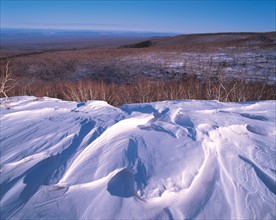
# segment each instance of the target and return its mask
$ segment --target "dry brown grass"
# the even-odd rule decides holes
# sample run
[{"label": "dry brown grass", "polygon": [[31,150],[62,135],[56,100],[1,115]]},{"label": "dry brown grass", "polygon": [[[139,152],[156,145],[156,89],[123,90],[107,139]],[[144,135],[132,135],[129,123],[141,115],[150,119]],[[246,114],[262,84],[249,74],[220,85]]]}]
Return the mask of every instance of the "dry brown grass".
[{"label": "dry brown grass", "polygon": [[[241,34],[206,34],[179,36],[168,38],[155,39],[151,41],[152,45],[148,48],[101,48],[73,49],[25,54],[18,53],[12,60],[13,78],[16,82],[16,86],[7,91],[8,96],[24,95],[45,96],[75,101],[104,100],[113,105],[118,106],[126,103],[149,102],[166,100],[191,99],[210,100],[214,99],[225,102],[239,102],[255,100],[268,100],[275,99],[275,88],[264,81],[257,83],[252,81],[254,77],[264,78],[269,76],[261,73],[272,70],[275,59],[269,55],[271,50],[275,49],[276,32],[271,33]],[[226,79],[227,67],[236,67],[239,71],[235,72],[235,81]],[[215,55],[224,52],[231,60],[226,62],[225,60],[213,62]],[[180,61],[186,64],[181,67],[168,69],[171,61]],[[260,68],[263,72],[255,72],[251,80],[252,74],[248,69],[253,66]],[[1,70],[5,68],[8,59],[3,57],[0,61]],[[243,53],[255,51],[255,55],[247,56]],[[240,56],[244,60],[238,60]],[[193,75],[200,78],[193,78]],[[263,51],[268,53],[259,53]]]},{"label": "dry brown grass", "polygon": [[56,83],[47,82],[39,84],[19,85],[17,83],[16,87],[9,91],[9,96],[30,95],[41,97],[45,96],[63,99],[73,101],[102,100],[106,101],[110,104],[116,106],[129,103],[139,103],[169,100],[191,99],[204,100],[218,100],[224,102],[239,102],[261,100],[275,100],[276,96],[276,91],[275,87],[259,83],[249,83],[244,81],[226,82],[221,79],[209,80],[203,84],[198,79],[190,78],[185,80],[177,81],[151,80],[143,80],[130,84],[124,84],[106,83],[98,81],[86,80],[82,80],[75,83],[70,82]]}]

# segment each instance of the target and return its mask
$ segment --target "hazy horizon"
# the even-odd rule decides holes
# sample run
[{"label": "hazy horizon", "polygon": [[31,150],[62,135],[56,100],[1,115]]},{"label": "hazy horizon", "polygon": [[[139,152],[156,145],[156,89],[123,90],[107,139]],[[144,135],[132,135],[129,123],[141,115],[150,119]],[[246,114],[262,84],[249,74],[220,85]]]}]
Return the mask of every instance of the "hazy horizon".
[{"label": "hazy horizon", "polygon": [[130,33],[137,34],[152,34],[169,35],[188,34],[190,33],[165,32],[151,31],[144,31],[126,30],[110,30],[106,29],[102,30],[92,29],[71,29],[53,28],[45,28],[41,27],[40,29],[39,27],[29,28],[25,27],[27,28],[22,27],[18,28],[14,27],[1,27],[1,31],[5,30],[24,31],[46,31],[65,32],[74,32],[95,33],[127,33],[132,34]]},{"label": "hazy horizon", "polygon": [[119,31],[123,32],[168,33],[182,34],[203,33],[236,32],[268,32],[275,31],[275,1],[272,0],[260,1],[168,1],[164,0],[160,1],[67,1],[14,1],[1,0],[1,28],[18,29],[38,29],[80,31]]},{"label": "hazy horizon", "polygon": [[231,31],[225,32],[227,31],[209,32],[188,32],[184,33],[180,32],[164,32],[152,31],[148,31],[122,30],[111,30],[105,29],[101,30],[93,29],[72,29],[52,28],[46,28],[40,27],[42,28],[37,27],[31,28],[25,28],[19,27],[21,28],[11,27],[1,27],[1,30],[9,30],[20,31],[18,30],[25,31],[46,31],[65,32],[72,32],[97,33],[127,33],[132,34],[130,33],[137,34],[156,34],[173,36],[181,35],[198,34],[217,34],[230,33],[228,34],[235,33],[263,33],[276,32],[276,30],[266,31]]}]

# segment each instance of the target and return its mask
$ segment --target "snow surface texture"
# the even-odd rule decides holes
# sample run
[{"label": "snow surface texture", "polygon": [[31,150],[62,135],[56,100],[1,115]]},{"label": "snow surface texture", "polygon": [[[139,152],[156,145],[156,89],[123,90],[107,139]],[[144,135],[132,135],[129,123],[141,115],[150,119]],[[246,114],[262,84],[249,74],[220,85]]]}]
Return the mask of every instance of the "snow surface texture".
[{"label": "snow surface texture", "polygon": [[86,103],[67,102],[56,99],[28,97],[13,97],[8,104],[9,108],[1,105],[1,218],[40,219],[56,218],[61,219],[214,219],[276,219],[276,207],[275,120],[276,101],[237,103],[222,103],[215,101],[170,101],[142,104],[132,104],[116,108],[102,101],[90,101]]}]

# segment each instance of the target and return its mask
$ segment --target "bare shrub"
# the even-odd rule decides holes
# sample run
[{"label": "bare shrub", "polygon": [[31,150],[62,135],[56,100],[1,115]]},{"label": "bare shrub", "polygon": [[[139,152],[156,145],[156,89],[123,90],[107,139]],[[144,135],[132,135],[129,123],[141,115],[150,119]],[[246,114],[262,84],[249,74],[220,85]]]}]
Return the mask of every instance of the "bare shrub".
[{"label": "bare shrub", "polygon": [[219,75],[218,78],[213,77],[211,78],[210,76],[206,83],[206,98],[208,99],[212,99],[224,102],[226,102],[230,101],[230,98],[236,91],[240,85],[240,83],[238,82],[230,83],[225,81],[225,79],[223,75]]},{"label": "bare shrub", "polygon": [[39,97],[47,96],[72,101],[103,100],[114,106],[118,106],[129,103],[138,103],[158,101],[188,99],[206,100],[215,99],[224,102],[241,102],[257,100],[268,100],[275,99],[275,87],[262,83],[249,83],[244,80],[234,81],[228,81],[221,76],[217,79],[210,79],[205,83],[200,82],[198,79],[193,78],[171,81],[145,79],[129,84],[125,84],[105,83],[101,81],[83,80],[74,83],[70,82],[52,83],[48,82],[37,84],[17,85],[8,92],[13,95],[33,95]]},{"label": "bare shrub", "polygon": [[217,100],[223,102],[242,102],[256,100],[266,100],[275,99],[275,86],[269,86],[266,81],[262,82],[254,82],[256,83],[246,81],[244,77],[238,80],[227,80],[223,74],[219,74],[217,78],[215,77],[209,77],[205,85],[206,95],[206,99],[210,100],[211,99]]},{"label": "bare shrub", "polygon": [[10,66],[10,60],[6,63],[5,70],[3,71],[1,71],[0,82],[0,94],[4,95],[4,96],[7,100],[8,96],[7,93],[15,87],[15,81],[12,77],[12,72]]}]

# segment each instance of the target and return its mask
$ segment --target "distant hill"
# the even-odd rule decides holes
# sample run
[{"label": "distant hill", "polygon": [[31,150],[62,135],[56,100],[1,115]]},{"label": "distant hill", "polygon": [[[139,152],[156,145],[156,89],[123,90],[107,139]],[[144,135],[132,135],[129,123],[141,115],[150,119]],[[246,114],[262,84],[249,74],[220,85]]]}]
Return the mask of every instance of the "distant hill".
[{"label": "distant hill", "polygon": [[121,48],[140,48],[155,47],[159,48],[168,47],[179,47],[184,48],[193,47],[206,47],[207,50],[210,47],[227,47],[234,46],[232,47],[241,46],[265,46],[272,45],[276,46],[276,32],[268,32],[264,33],[218,33],[196,34],[180,35],[176,36],[156,38],[155,39],[139,42],[135,44],[125,45]]},{"label": "distant hill", "polygon": [[18,36],[14,33],[10,33],[10,45],[2,42],[5,47],[1,47],[1,54],[0,65],[3,69],[8,59],[12,59],[12,67],[13,71],[23,85],[50,82],[60,82],[67,81],[76,82],[80,80],[88,79],[107,82],[124,83],[129,84],[144,79],[181,80],[193,77],[203,82],[212,77],[223,76],[227,81],[238,80],[244,80],[252,82],[259,82],[271,85],[276,85],[275,67],[276,63],[276,32],[258,33],[221,33],[195,34],[172,36],[161,36],[138,33],[120,33],[68,32],[56,32],[46,32],[53,35],[39,38],[43,32],[30,33],[30,39],[27,33]]}]

